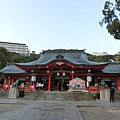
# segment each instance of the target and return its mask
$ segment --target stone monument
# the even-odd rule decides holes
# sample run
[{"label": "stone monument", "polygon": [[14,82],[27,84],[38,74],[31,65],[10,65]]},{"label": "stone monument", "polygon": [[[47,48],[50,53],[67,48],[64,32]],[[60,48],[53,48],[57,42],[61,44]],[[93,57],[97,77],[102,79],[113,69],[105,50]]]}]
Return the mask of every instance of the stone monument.
[{"label": "stone monument", "polygon": [[15,98],[15,99],[19,97],[19,93],[18,84],[19,80],[17,80],[11,88],[10,87],[8,98]]},{"label": "stone monument", "polygon": [[109,101],[110,97],[110,92],[107,85],[106,85],[104,81],[101,81],[101,84],[103,88],[100,90],[100,100],[105,101]]},{"label": "stone monument", "polygon": [[8,98],[15,98],[15,99],[19,97],[19,89],[15,87],[11,87],[9,91],[9,94]]}]

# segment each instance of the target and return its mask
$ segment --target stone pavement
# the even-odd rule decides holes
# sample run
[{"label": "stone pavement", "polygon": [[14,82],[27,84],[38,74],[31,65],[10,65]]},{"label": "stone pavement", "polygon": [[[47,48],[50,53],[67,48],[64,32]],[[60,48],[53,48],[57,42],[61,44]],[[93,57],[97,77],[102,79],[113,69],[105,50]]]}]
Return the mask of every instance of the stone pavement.
[{"label": "stone pavement", "polygon": [[10,110],[6,110],[5,112],[0,113],[0,120],[83,120],[82,116],[77,107],[78,106],[118,106],[116,107],[120,106],[119,101],[114,103],[105,102],[95,101],[60,101],[36,100],[32,100],[14,99],[0,99],[0,104],[8,104],[21,105],[21,106]]}]

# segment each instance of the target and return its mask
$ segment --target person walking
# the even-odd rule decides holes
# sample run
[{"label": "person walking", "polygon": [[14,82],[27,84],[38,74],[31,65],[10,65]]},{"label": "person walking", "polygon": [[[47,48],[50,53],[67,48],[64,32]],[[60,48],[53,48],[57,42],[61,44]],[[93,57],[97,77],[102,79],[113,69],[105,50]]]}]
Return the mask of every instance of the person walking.
[{"label": "person walking", "polygon": [[110,89],[110,103],[111,101],[114,102],[114,98],[115,88],[112,86]]}]

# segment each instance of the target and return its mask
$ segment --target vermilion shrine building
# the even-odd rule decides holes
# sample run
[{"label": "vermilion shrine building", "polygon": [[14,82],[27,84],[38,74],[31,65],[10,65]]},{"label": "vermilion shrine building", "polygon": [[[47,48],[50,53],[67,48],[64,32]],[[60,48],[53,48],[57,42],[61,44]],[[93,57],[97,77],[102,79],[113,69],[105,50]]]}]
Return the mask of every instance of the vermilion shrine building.
[{"label": "vermilion shrine building", "polygon": [[101,86],[101,81],[103,81],[109,86],[114,85],[118,91],[119,89],[120,91],[120,64],[118,63],[113,63],[99,62],[89,61],[86,55],[85,50],[72,50],[74,49],[68,50],[61,49],[59,50],[49,50],[43,51],[41,57],[37,60],[32,62],[22,63],[8,64],[7,66],[0,70],[0,72],[3,76],[2,81],[3,79],[3,83],[1,89],[5,90],[9,90],[12,85],[18,80],[19,80],[19,84],[24,83],[26,92],[27,91],[36,90],[36,84],[37,82],[42,83],[46,82],[47,86],[47,90],[59,90],[59,87],[61,87],[61,91],[64,87],[66,91],[67,89],[68,91],[68,85],[70,80],[75,78],[77,77],[81,78],[87,82],[90,80],[86,78],[88,77],[86,76],[91,76],[92,80],[89,85],[88,90],[91,91],[95,88],[94,86],[96,85]]}]

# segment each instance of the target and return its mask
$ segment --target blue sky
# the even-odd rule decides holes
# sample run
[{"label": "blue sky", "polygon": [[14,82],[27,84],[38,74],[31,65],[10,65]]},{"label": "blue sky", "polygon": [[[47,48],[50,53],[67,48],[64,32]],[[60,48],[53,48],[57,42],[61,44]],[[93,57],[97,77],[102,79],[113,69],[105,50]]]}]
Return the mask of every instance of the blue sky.
[{"label": "blue sky", "polygon": [[99,52],[107,52],[110,54],[114,54],[120,51],[120,41],[116,40],[112,36],[108,34],[106,29],[105,26],[101,28],[99,24],[99,22],[102,18],[102,12],[101,12],[103,8],[105,0],[0,0],[0,41],[8,42],[23,43],[28,45],[30,50],[30,51],[34,51],[37,53],[41,52],[42,50],[53,49],[86,49],[86,53],[91,53],[96,51]]}]

